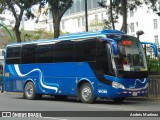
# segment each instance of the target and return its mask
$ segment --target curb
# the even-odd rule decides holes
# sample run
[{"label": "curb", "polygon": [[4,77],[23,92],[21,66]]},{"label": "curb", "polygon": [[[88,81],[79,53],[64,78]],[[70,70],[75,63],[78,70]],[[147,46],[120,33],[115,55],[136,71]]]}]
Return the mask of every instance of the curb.
[{"label": "curb", "polygon": [[[127,97],[126,100],[130,100],[141,101],[158,101],[159,102],[160,101],[160,97],[155,98],[155,97],[150,98],[152,97]],[[23,95],[23,93],[19,92],[9,92],[4,91],[4,92],[0,94],[16,95]],[[45,95],[44,94],[44,96],[45,96]]]},{"label": "curb", "polygon": [[139,100],[152,101],[160,101],[160,97],[156,98],[146,97],[128,97],[130,98],[126,98],[126,100]]}]

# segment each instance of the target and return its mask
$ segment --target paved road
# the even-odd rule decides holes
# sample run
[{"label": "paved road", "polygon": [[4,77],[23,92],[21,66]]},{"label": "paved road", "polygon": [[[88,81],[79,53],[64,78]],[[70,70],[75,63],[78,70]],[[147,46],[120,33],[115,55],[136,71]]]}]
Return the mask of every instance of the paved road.
[{"label": "paved road", "polygon": [[[109,113],[111,111],[141,111],[145,112],[154,111],[160,111],[160,101],[143,99],[128,99],[123,102],[124,103],[119,104],[115,104],[113,101],[109,100],[99,100],[97,101],[93,104],[85,104],[75,101],[77,100],[73,98],[69,98],[65,100],[58,101],[53,98],[47,97],[46,97],[41,100],[27,100],[22,98],[22,94],[0,93],[0,111],[46,111],[106,111],[106,113]],[[111,120],[109,119],[118,120],[126,120],[128,119],[127,117],[123,118],[116,117],[112,118],[108,117],[99,117],[101,118],[95,117],[77,117],[79,118],[71,117],[45,117],[43,118],[34,118],[34,120],[53,120],[82,120],[80,119],[86,120],[84,119],[91,120],[107,120],[105,119]],[[150,120],[151,118],[152,117],[148,118],[138,117],[138,120],[145,120],[143,119]],[[159,120],[160,117],[154,117],[153,120]],[[18,120],[22,119],[22,118],[12,118],[12,120],[14,120],[20,119]],[[129,119],[132,120],[135,118],[134,117],[130,117]],[[23,118],[25,120],[26,119],[26,120],[29,118]],[[3,118],[4,120],[9,118]],[[64,114],[66,113],[61,113]]]}]

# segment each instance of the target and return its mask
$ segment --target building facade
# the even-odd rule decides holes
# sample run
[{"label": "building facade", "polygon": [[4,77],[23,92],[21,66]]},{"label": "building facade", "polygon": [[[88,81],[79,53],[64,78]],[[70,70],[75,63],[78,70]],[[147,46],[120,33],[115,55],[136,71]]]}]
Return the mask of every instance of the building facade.
[{"label": "building facade", "polygon": [[[74,2],[71,8],[68,10],[66,12],[62,18],[60,26],[61,27],[61,31],[66,32],[72,33],[76,32],[80,32],[85,31],[85,0],[73,0]],[[93,24],[96,23],[102,23],[104,19],[105,19],[107,15],[106,14],[106,9],[101,8],[98,3],[99,2],[103,1],[101,0],[87,0],[88,16],[88,23],[89,29],[90,31],[102,29],[102,27],[104,26],[100,25],[97,27]],[[53,30],[52,15],[50,11],[48,13],[48,26],[46,26],[46,28],[47,30],[52,32]]]},{"label": "building facade", "polygon": [[150,41],[155,42],[159,47],[160,41],[159,43],[160,35],[160,17],[156,14],[157,12],[158,11],[148,10],[148,5],[147,7],[144,3],[144,5],[142,5],[142,7],[137,8],[139,9],[135,9],[133,10],[128,12],[128,34],[136,36],[136,32],[139,30],[141,30],[145,33],[141,36],[140,35],[140,40],[145,41]]},{"label": "building facade", "polygon": [[[144,32],[144,33],[140,38],[141,41],[148,41],[155,42],[159,47],[160,31],[160,18],[156,13],[159,11],[153,12],[153,10],[149,10],[148,8],[149,7],[144,4],[142,5],[136,9],[132,10],[128,10],[128,20],[127,18],[128,24],[128,34],[131,35],[136,36],[136,32],[139,30],[145,31]],[[60,25],[61,31],[66,32],[72,33],[85,31],[85,1],[83,0],[73,0],[74,2],[72,6],[65,14],[62,18]],[[98,3],[99,2],[103,1],[101,0],[87,0],[88,6],[88,21],[89,31],[93,31],[100,30],[104,28],[104,20],[106,20],[108,19],[108,15],[106,13],[106,9],[100,7]],[[46,18],[40,21],[37,26],[36,29],[43,29],[50,32],[53,32],[53,28],[52,15],[50,11],[48,11],[47,21],[46,23]],[[115,24],[116,29],[119,30],[120,30],[122,23],[122,17],[120,16],[118,21],[119,22]],[[160,3],[158,3],[159,4],[160,6]]]}]

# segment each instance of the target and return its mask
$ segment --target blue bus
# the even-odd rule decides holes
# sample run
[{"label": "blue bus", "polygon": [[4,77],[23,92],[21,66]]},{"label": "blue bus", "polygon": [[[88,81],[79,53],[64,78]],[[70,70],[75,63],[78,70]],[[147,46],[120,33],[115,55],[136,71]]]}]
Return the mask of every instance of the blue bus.
[{"label": "blue bus", "polygon": [[[121,102],[127,97],[142,96],[147,93],[148,81],[148,71],[144,51],[141,42],[135,37],[126,35],[125,33],[117,30],[101,30],[103,31],[91,32],[87,32],[64,35],[56,39],[44,40],[39,40],[30,42],[14,43],[7,45],[5,54],[4,67],[4,90],[7,92],[20,92],[24,93],[25,98],[31,100],[35,99],[40,98],[44,95],[52,95],[56,97],[60,97],[75,96],[84,103],[92,103],[97,97],[104,98],[108,98],[112,99],[116,102]],[[154,44],[152,44],[152,45],[154,49]]]}]

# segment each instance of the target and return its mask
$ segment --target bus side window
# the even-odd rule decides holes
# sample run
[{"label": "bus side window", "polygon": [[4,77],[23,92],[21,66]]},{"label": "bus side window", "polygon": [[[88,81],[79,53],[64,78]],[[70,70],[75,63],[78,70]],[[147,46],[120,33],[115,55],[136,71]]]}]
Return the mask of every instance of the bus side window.
[{"label": "bus side window", "polygon": [[22,46],[21,57],[21,63],[23,64],[36,63],[36,49],[37,45],[35,44],[27,44]]},{"label": "bus side window", "polygon": [[87,61],[95,61],[96,59],[96,40],[94,39],[88,39],[90,40],[79,41],[75,41],[75,58],[74,58],[76,62]]},{"label": "bus side window", "polygon": [[8,64],[20,64],[20,56],[21,46],[17,46],[13,47],[8,47],[7,49],[6,62]]},{"label": "bus side window", "polygon": [[97,51],[102,50],[106,50],[106,44],[103,42],[99,42],[97,39]]},{"label": "bus side window", "polygon": [[109,65],[108,56],[109,56],[106,46],[106,42],[101,42],[97,41],[97,60],[96,58],[97,63],[97,67],[98,73],[102,75],[107,74],[109,74]]},{"label": "bus side window", "polygon": [[97,68],[99,69],[97,69],[100,75],[101,74],[109,74],[109,67],[107,55],[107,51],[105,50],[100,50],[102,51],[97,51]]},{"label": "bus side window", "polygon": [[62,41],[55,44],[55,59],[54,57],[55,62],[73,62],[74,54],[74,42],[70,41]]},{"label": "bus side window", "polygon": [[54,60],[54,44],[50,44],[46,45],[47,44],[43,45],[38,45],[37,48],[37,63],[52,63]]}]

